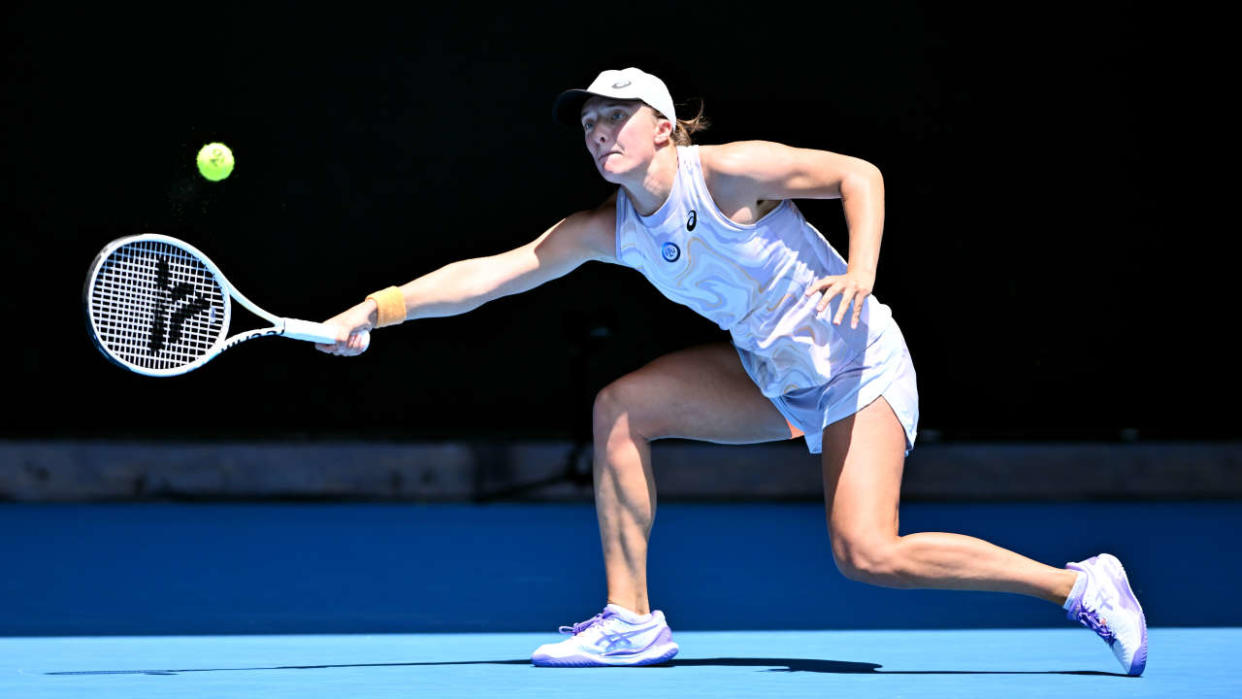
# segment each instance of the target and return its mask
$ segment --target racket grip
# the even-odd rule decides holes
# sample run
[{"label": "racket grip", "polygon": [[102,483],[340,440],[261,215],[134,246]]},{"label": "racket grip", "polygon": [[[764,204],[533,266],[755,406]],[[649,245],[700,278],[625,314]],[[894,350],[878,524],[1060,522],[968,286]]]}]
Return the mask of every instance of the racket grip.
[{"label": "racket grip", "polygon": [[337,327],[331,325],[301,320],[286,318],[284,322],[284,337],[323,344],[333,344],[337,342]]}]

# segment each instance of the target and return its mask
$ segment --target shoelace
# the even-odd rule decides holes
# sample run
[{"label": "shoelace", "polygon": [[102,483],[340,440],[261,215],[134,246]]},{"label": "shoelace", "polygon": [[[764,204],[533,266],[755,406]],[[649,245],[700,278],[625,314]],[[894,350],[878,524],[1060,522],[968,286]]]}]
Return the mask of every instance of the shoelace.
[{"label": "shoelace", "polygon": [[606,618],[613,615],[606,611],[596,615],[589,619],[581,622],[576,623],[571,626],[559,626],[559,633],[574,635],[582,632],[601,622]]},{"label": "shoelace", "polygon": [[1115,633],[1105,622],[1100,619],[1097,612],[1081,606],[1076,615],[1077,620],[1085,625],[1094,631],[1106,641],[1110,643],[1115,639]]}]

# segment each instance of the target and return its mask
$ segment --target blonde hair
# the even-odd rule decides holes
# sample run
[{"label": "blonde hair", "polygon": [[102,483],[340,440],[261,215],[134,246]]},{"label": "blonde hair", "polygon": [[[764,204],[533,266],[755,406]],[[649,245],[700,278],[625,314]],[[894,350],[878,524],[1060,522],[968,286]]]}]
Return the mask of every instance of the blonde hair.
[{"label": "blonde hair", "polygon": [[710,126],[710,122],[704,115],[704,103],[700,99],[699,109],[695,116],[689,119],[677,119],[673,133],[671,134],[673,142],[679,146],[687,146],[692,144],[691,136],[692,134],[705,130]]}]

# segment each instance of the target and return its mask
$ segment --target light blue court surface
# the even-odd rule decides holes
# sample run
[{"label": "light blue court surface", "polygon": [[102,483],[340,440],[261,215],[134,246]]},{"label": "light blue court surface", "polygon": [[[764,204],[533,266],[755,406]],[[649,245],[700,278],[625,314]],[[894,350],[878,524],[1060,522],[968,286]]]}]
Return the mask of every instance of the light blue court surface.
[{"label": "light blue court surface", "polygon": [[1080,697],[1242,697],[1237,655],[1242,646],[1242,629],[1165,629],[1152,630],[1149,672],[1139,679],[1117,675],[1105,645],[1089,633],[1067,630],[684,632],[676,635],[683,653],[668,666],[618,669],[546,669],[529,666],[528,651],[549,638],[546,634],[437,634],[165,637],[0,638],[0,697],[40,697],[484,697],[527,696],[642,697],[861,697]]},{"label": "light blue court surface", "polygon": [[1126,678],[1104,642],[1045,601],[1004,594],[884,589],[845,580],[833,565],[822,506],[812,504],[660,505],[652,542],[649,578],[652,602],[665,611],[682,652],[669,666],[627,669],[540,669],[528,665],[533,648],[559,638],[554,629],[595,615],[604,604],[605,590],[594,509],[588,504],[563,505],[225,504],[0,505],[0,699],[35,697],[168,697],[735,696],[1242,697],[1242,605],[1237,602],[1242,569],[1242,502],[1140,503],[911,504],[902,507],[902,531],[949,531],[975,535],[1055,566],[1109,550],[1123,561],[1151,625],[1149,662],[1143,678]]}]

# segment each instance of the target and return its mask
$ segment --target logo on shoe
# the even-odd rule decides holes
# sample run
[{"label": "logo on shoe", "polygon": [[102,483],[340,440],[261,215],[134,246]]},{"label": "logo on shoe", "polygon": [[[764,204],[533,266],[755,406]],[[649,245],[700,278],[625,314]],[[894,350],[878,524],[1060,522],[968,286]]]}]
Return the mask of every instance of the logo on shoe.
[{"label": "logo on shoe", "polygon": [[594,644],[600,646],[607,644],[601,651],[605,654],[628,649],[634,646],[632,638],[638,635],[658,628],[658,625],[654,625],[645,628],[627,632],[610,634],[606,633]]}]

